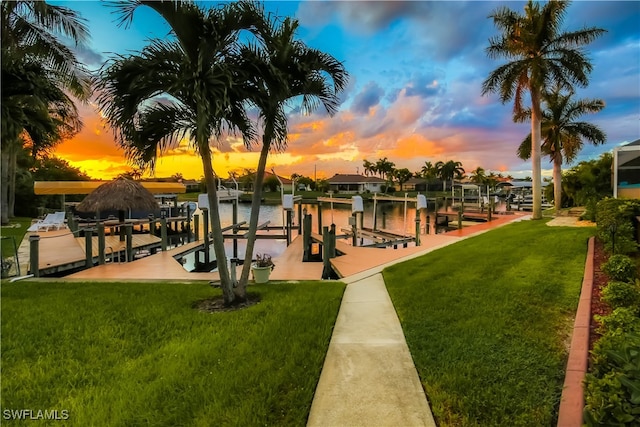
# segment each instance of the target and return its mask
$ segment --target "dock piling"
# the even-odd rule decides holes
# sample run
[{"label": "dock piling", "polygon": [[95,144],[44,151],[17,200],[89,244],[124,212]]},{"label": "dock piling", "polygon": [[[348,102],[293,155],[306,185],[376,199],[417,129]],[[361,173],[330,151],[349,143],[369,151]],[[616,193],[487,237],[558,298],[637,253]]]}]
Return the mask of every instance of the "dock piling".
[{"label": "dock piling", "polygon": [[93,228],[87,228],[84,230],[85,236],[85,268],[89,268],[93,266],[92,243],[92,236]]},{"label": "dock piling", "polygon": [[303,223],[303,262],[307,262],[310,261],[311,253],[311,247],[312,243],[311,238],[311,230],[312,216],[306,213],[306,209],[304,215],[302,223]]},{"label": "dock piling", "polygon": [[133,253],[133,224],[126,224],[125,228],[126,240],[126,254],[127,262],[132,262],[134,258]]},{"label": "dock piling", "polygon": [[330,259],[329,251],[330,251],[329,247],[330,243],[329,242],[330,238],[329,231],[329,227],[325,225],[322,229],[323,233],[322,232],[323,240],[323,266],[322,279],[329,279],[331,270]]},{"label": "dock piling", "polygon": [[166,251],[167,249],[168,244],[167,239],[167,221],[165,217],[161,217],[161,248],[162,251]]},{"label": "dock piling", "polygon": [[98,242],[98,261],[100,265],[104,265],[106,261],[105,260],[105,228],[103,223],[99,223],[97,226]]},{"label": "dock piling", "polygon": [[30,267],[31,273],[36,277],[40,277],[39,270],[39,246],[40,236],[38,234],[29,236],[30,250]]}]

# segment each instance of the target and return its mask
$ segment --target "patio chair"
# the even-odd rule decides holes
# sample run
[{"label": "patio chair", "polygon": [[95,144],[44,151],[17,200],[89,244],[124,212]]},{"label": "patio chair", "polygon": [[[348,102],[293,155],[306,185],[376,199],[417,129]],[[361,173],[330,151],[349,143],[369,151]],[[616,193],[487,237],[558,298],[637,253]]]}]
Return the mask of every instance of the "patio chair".
[{"label": "patio chair", "polygon": [[41,231],[58,230],[65,226],[65,212],[54,212],[56,213],[46,215],[45,218],[31,225],[27,230],[30,231]]}]

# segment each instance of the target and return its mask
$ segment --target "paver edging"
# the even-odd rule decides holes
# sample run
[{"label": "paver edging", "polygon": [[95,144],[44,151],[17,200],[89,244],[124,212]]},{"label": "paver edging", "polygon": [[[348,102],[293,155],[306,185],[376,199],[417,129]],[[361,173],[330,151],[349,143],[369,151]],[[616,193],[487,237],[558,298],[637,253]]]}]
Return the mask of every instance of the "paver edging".
[{"label": "paver edging", "polygon": [[583,382],[588,365],[589,349],[589,330],[591,318],[591,300],[593,283],[594,263],[594,249],[595,237],[590,237],[588,246],[581,292],[573,330],[563,389],[561,397],[557,427],[582,427],[584,403]]}]

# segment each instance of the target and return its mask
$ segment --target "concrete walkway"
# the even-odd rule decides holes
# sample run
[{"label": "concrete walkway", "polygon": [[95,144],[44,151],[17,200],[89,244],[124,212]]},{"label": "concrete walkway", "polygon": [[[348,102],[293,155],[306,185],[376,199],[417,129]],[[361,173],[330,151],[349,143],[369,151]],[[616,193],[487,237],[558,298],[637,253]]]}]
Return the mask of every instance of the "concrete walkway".
[{"label": "concrete walkway", "polygon": [[432,426],[436,425],[406,342],[400,323],[387,291],[381,274],[377,273],[348,285],[345,291],[322,372],[312,405],[307,426]]},{"label": "concrete walkway", "polygon": [[348,285],[344,294],[307,423],[307,427],[404,426],[436,426],[429,404],[407,345],[401,325],[385,285],[381,272],[387,266],[423,255],[437,249],[508,223],[530,218],[530,216],[516,216],[449,233],[451,237],[448,241],[440,241],[422,251],[342,279]]}]

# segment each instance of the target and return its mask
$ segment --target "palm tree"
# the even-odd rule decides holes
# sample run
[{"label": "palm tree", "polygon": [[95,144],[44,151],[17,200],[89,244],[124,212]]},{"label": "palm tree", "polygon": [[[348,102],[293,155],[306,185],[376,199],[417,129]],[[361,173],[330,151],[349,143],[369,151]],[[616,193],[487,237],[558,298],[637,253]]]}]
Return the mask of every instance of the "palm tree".
[{"label": "palm tree", "polygon": [[558,84],[562,87],[570,88],[574,85],[586,86],[592,65],[580,46],[591,42],[606,30],[593,27],[571,32],[560,32],[560,28],[570,2],[551,0],[543,5],[530,0],[525,7],[525,14],[521,15],[507,7],[500,7],[490,16],[498,29],[502,31],[500,35],[489,40],[490,44],[486,51],[490,58],[505,58],[511,61],[495,69],[483,83],[482,94],[498,92],[503,104],[514,98],[514,114],[518,114],[522,111],[525,92],[528,91],[531,103],[531,127],[532,143],[531,157],[532,163],[533,219],[541,219],[541,168],[540,164],[541,128],[541,110],[542,94],[553,84]]},{"label": "palm tree", "polygon": [[[546,107],[542,113],[541,132],[543,140],[541,149],[543,154],[548,155],[553,163],[554,201],[556,213],[562,208],[562,163],[571,163],[583,147],[583,139],[595,145],[606,143],[606,135],[598,126],[585,122],[574,121],[579,117],[587,113],[594,113],[600,111],[604,108],[604,101],[597,99],[572,100],[572,92],[564,94],[557,88],[554,92],[545,95]],[[518,156],[524,160],[528,159],[531,155],[531,133],[522,142],[518,150]],[[522,115],[515,117],[515,121],[523,121],[530,117],[530,110],[525,110]]]},{"label": "palm tree", "polygon": [[486,184],[487,178],[486,173],[483,167],[478,166],[476,169],[471,172],[470,181],[477,184],[482,185]]},{"label": "palm tree", "polygon": [[[339,95],[346,87],[348,75],[342,64],[330,55],[308,47],[300,41],[295,39],[298,21],[287,17],[278,25],[274,26],[268,21],[259,35],[262,39],[264,47],[261,49],[254,45],[246,46],[242,49],[242,56],[245,61],[245,68],[256,70],[249,81],[248,92],[252,94],[250,101],[258,108],[260,120],[263,125],[262,144],[255,181],[245,255],[245,260],[252,259],[259,214],[262,184],[268,155],[271,149],[282,150],[286,147],[288,133],[285,107],[293,100],[300,99],[302,111],[308,114],[321,104],[330,116],[335,113],[339,104]],[[251,264],[245,261],[239,283],[236,288],[238,293],[244,293],[248,282]]]},{"label": "palm tree", "polygon": [[381,178],[389,180],[391,175],[395,168],[395,164],[387,159],[387,157],[378,160],[375,165],[375,170],[379,173]]},{"label": "palm tree", "polygon": [[88,29],[78,15],[68,8],[50,5],[43,1],[22,0],[1,2],[0,8],[2,47],[1,63],[2,67],[1,138],[2,175],[1,180],[1,221],[4,225],[13,214],[15,195],[15,183],[17,154],[25,144],[30,145],[33,156],[47,150],[65,138],[77,133],[82,125],[72,97],[82,101],[88,98],[90,91],[86,70],[79,65],[72,51],[60,41],[59,37],[64,37],[79,45],[88,39]]},{"label": "palm tree", "polygon": [[422,166],[420,171],[415,173],[415,176],[423,178],[426,180],[425,191],[429,191],[429,185],[433,180],[437,178],[437,168],[430,161],[426,161],[424,165]]},{"label": "palm tree", "polygon": [[364,158],[363,163],[363,167],[365,176],[367,176],[370,174],[374,175],[377,173],[375,164],[371,162]]},{"label": "palm tree", "polygon": [[394,176],[400,185],[400,191],[404,190],[403,189],[403,184],[413,177],[413,175],[411,171],[407,168],[399,168],[401,169],[396,169],[394,172]]},{"label": "palm tree", "polygon": [[245,110],[245,101],[248,97],[244,83],[249,78],[251,70],[242,67],[238,58],[240,30],[247,29],[252,30],[263,25],[264,18],[253,3],[246,2],[228,3],[221,7],[205,10],[191,2],[161,2],[137,0],[115,5],[121,14],[120,25],[130,23],[137,7],[144,5],[153,9],[170,25],[173,38],[152,41],[140,53],[126,57],[117,56],[101,70],[98,88],[100,92],[98,103],[119,144],[124,150],[129,161],[138,166],[154,169],[157,157],[186,138],[201,157],[210,208],[209,212],[213,231],[213,243],[225,304],[231,304],[237,300],[229,271],[220,224],[216,179],[212,164],[212,150],[210,144],[212,138],[220,138],[230,132],[241,131],[245,145],[249,146],[256,134]]},{"label": "palm tree", "polygon": [[465,171],[463,167],[461,162],[457,161],[450,160],[446,162],[438,161],[435,166],[437,172],[437,176],[443,181],[443,191],[446,191],[446,182],[450,180],[452,188],[453,188],[455,178],[460,178],[464,175]]}]

